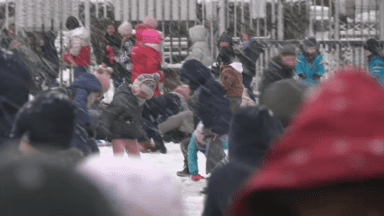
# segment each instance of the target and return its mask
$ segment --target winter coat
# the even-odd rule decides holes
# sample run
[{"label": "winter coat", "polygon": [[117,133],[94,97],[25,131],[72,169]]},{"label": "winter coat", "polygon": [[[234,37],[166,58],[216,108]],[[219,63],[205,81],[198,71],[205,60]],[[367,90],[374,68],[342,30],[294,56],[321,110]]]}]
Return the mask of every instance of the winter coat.
[{"label": "winter coat", "polygon": [[181,76],[182,78],[190,81],[190,87],[192,84],[201,88],[196,93],[198,94],[197,111],[197,115],[200,120],[203,121],[205,128],[211,128],[213,133],[221,135],[227,134],[229,129],[229,123],[232,116],[232,113],[230,109],[230,104],[229,100],[225,96],[225,91],[220,83],[216,82],[213,78],[208,68],[205,67],[202,63],[198,61],[193,59],[188,61],[184,63],[181,69]]},{"label": "winter coat", "polygon": [[113,65],[107,57],[109,53],[106,51],[106,47],[109,46],[111,46],[113,49],[113,53],[116,55],[114,56],[118,55],[120,48],[121,44],[121,40],[120,36],[116,33],[113,35],[105,35],[105,45],[107,45],[104,48],[105,55],[104,53],[103,63],[106,63],[108,67],[113,67]]},{"label": "winter coat", "polygon": [[269,110],[264,107],[241,108],[234,116],[229,135],[229,143],[228,147],[229,163],[219,168],[215,169],[212,173],[208,184],[207,195],[203,215],[208,216],[224,215],[227,207],[231,202],[232,193],[244,182],[253,171],[258,168],[261,161],[268,148],[274,140],[282,131],[282,127],[279,121],[270,114]]},{"label": "winter coat", "polygon": [[126,70],[131,71],[132,69],[131,54],[131,50],[132,50],[134,46],[135,40],[133,37],[129,37],[127,40],[127,41],[122,42],[121,50],[119,50],[119,62],[123,64],[124,65]]},{"label": "winter coat", "polygon": [[[157,52],[156,50],[149,46],[141,45],[134,47],[131,53],[132,67],[132,74],[131,78],[132,84],[134,81],[139,75],[144,74],[150,74],[159,73],[160,77],[159,83],[164,81],[164,75],[159,71],[162,60],[161,53]],[[160,96],[161,94],[159,87],[159,84],[157,83],[155,91],[154,96]]]},{"label": "winter coat", "polygon": [[209,46],[205,39],[206,31],[203,25],[198,25],[189,29],[189,35],[193,45],[192,44],[191,50],[189,54],[186,58],[185,61],[192,60],[190,59],[195,59],[199,61],[204,65],[207,67],[212,65],[213,61],[210,50],[209,51]]},{"label": "winter coat", "polygon": [[[384,165],[383,152],[383,121],[377,120],[384,118],[382,107],[384,103],[384,91],[379,83],[369,76],[364,69],[348,66],[337,70],[334,76],[322,83],[316,90],[304,103],[294,118],[289,130],[285,130],[284,134],[280,138],[267,153],[262,167],[248,179],[234,195],[232,205],[227,215],[294,215],[286,208],[281,208],[290,197],[274,199],[287,192],[300,199],[300,203],[306,203],[308,197],[301,196],[302,193],[311,194],[316,191],[329,188],[329,193],[338,193],[342,188],[346,189],[345,183],[356,183],[358,187],[348,185],[347,189],[353,190],[377,179],[382,179],[384,175],[382,169]],[[336,200],[330,200],[330,203],[337,205]],[[320,214],[313,211],[314,216]]]},{"label": "winter coat", "polygon": [[42,62],[46,65],[47,69],[47,73],[45,73],[51,77],[57,78],[59,73],[59,68],[60,66],[58,54],[54,42],[55,44],[56,36],[51,32],[44,32],[43,35],[44,44],[41,48],[41,52],[42,52],[41,58]]},{"label": "winter coat", "polygon": [[96,92],[103,92],[103,88],[100,82],[96,77],[96,76],[90,73],[86,73],[82,75],[71,85],[71,88],[75,88],[74,97],[74,101],[78,108],[79,108],[78,119],[80,124],[84,126],[90,126],[90,118],[89,114],[87,110],[87,98],[91,93]]},{"label": "winter coat", "polygon": [[244,88],[243,84],[243,80],[242,71],[239,71],[234,68],[230,65],[223,65],[221,69],[221,82],[226,93],[227,97],[242,97]]},{"label": "winter coat", "polygon": [[131,87],[125,81],[116,91],[112,101],[105,112],[101,115],[99,123],[97,129],[98,133],[103,134],[111,139],[124,139],[135,140],[145,134],[142,128],[142,113],[144,105],[145,99],[140,99],[132,93]]},{"label": "winter coat", "polygon": [[16,115],[19,110],[29,99],[29,91],[28,87],[31,81],[31,76],[28,68],[18,53],[19,52],[14,52],[3,49],[0,49],[0,114],[0,145],[5,144],[9,139]]},{"label": "winter coat", "polygon": [[70,56],[72,57],[77,67],[78,66],[89,66],[91,62],[91,43],[90,34],[87,29],[83,27],[80,27],[73,30],[69,33],[69,41],[70,45],[69,52]]},{"label": "winter coat", "polygon": [[243,43],[242,52],[241,54],[237,55],[240,61],[243,65],[243,74],[248,75],[246,76],[254,77],[256,74],[256,62],[259,58],[260,54],[264,53],[264,46],[255,39],[253,38],[248,41]]},{"label": "winter coat", "polygon": [[284,65],[282,61],[281,60],[281,56],[277,56],[273,58],[272,58],[268,64],[268,66],[263,72],[261,85],[259,90],[262,95],[264,91],[271,83],[272,83],[282,79],[291,78],[295,77],[295,68],[290,68]]},{"label": "winter coat", "polygon": [[304,74],[306,77],[305,81],[309,84],[314,85],[319,83],[319,81],[314,79],[314,75],[316,74],[316,75],[320,76],[324,75],[325,69],[324,67],[323,54],[319,54],[314,60],[311,66],[310,66],[308,61],[305,57],[303,53],[300,53],[297,59],[296,68],[296,73],[299,74]]},{"label": "winter coat", "polygon": [[369,57],[368,62],[369,67],[369,71],[380,83],[384,84],[384,61],[382,57],[377,55]]}]

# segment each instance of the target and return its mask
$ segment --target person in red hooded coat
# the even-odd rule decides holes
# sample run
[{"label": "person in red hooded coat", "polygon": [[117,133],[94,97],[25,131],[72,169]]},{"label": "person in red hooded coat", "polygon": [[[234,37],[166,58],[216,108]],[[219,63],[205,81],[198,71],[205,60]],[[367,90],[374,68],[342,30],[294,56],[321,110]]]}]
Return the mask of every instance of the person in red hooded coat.
[{"label": "person in red hooded coat", "polygon": [[383,215],[384,190],[383,186],[384,172],[384,90],[380,84],[363,69],[352,66],[348,66],[337,70],[334,76],[322,83],[304,102],[279,140],[275,143],[267,154],[262,165],[236,192],[232,199],[227,215],[340,215],[346,216],[359,215]]},{"label": "person in red hooded coat", "polygon": [[156,28],[158,25],[158,24],[157,20],[151,17],[147,16],[145,16],[143,22],[143,23],[136,25],[135,30],[135,46],[142,45],[143,41],[143,37],[142,36],[144,31],[147,30],[156,30]]},{"label": "person in red hooded coat", "polygon": [[[144,30],[142,36],[142,44],[134,47],[132,51],[131,50],[132,70],[131,80],[132,84],[138,76],[142,74],[152,74],[156,73],[160,74],[160,78],[159,82],[164,82],[164,75],[159,71],[162,60],[160,49],[160,41],[164,39],[159,34],[156,30]],[[157,84],[154,96],[160,96],[161,94],[159,87],[159,84]]]}]

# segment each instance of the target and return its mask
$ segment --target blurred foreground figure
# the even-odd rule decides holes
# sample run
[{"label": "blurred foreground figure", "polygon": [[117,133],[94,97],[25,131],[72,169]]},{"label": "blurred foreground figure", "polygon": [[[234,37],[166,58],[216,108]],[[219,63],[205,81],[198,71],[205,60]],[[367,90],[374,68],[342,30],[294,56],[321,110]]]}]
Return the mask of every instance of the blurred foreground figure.
[{"label": "blurred foreground figure", "polygon": [[151,164],[147,164],[140,161],[132,161],[121,158],[110,158],[94,158],[79,166],[78,170],[100,186],[110,199],[116,208],[120,209],[121,216],[140,216],[149,215],[153,216],[157,215],[178,216],[183,216],[183,209],[181,193],[181,185],[179,181],[169,174]]},{"label": "blurred foreground figure", "polygon": [[35,157],[26,157],[19,159],[6,155],[2,155],[0,163],[0,215],[5,216],[12,216],[35,215],[45,216],[58,215],[69,215],[96,216],[117,215],[113,210],[112,206],[107,198],[97,186],[87,179],[73,170],[56,164],[54,160],[45,160]]},{"label": "blurred foreground figure", "polygon": [[289,127],[285,131],[281,138],[275,143],[267,154],[262,166],[243,186],[235,195],[228,215],[373,215],[383,215],[384,209],[382,204],[384,192],[383,183],[384,171],[384,135],[383,130],[384,108],[384,91],[380,85],[362,69],[350,66],[339,69],[335,75],[320,85],[305,101]]}]

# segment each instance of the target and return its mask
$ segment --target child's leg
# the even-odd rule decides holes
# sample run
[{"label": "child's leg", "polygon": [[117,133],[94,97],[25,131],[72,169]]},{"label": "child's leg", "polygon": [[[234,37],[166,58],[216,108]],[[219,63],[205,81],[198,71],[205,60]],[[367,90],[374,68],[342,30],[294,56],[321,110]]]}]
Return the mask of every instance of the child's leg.
[{"label": "child's leg", "polygon": [[214,168],[218,162],[220,162],[226,155],[224,151],[224,145],[226,137],[226,135],[223,135],[219,136],[213,141],[209,143],[208,143],[206,151],[206,159],[207,157],[206,164],[206,172],[207,174],[211,173]]},{"label": "child's leg", "polygon": [[118,139],[114,139],[116,140],[112,140],[112,147],[114,156],[123,156],[124,154],[124,149],[125,143],[124,141],[126,140]]},{"label": "child's leg", "polygon": [[140,152],[138,142],[135,140],[124,140],[125,142],[125,149],[128,155],[128,157],[133,157],[140,158]]}]

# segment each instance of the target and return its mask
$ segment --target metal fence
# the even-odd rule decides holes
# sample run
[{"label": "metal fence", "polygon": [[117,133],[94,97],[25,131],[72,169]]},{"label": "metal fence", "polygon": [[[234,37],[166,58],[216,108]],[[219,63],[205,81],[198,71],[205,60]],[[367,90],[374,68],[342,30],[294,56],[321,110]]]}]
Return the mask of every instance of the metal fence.
[{"label": "metal fence", "polygon": [[311,36],[317,37],[321,44],[321,52],[326,54],[327,70],[331,70],[335,66],[349,62],[357,64],[365,65],[366,61],[363,55],[362,42],[371,37],[384,41],[384,1],[380,0],[108,0],[39,0],[5,0],[1,5],[0,20],[4,20],[4,27],[8,26],[10,22],[15,22],[17,32],[21,31],[34,32],[49,29],[60,33],[63,23],[69,15],[77,16],[92,33],[92,39],[95,55],[99,55],[103,52],[97,49],[104,37],[107,21],[112,20],[118,23],[124,20],[130,22],[133,27],[142,21],[145,15],[155,17],[159,23],[158,30],[164,34],[163,51],[164,61],[171,63],[179,63],[188,55],[190,44],[188,40],[188,29],[195,25],[205,25],[207,29],[207,38],[214,58],[218,53],[216,42],[220,34],[227,29],[231,29],[235,42],[238,42],[243,28],[248,27],[254,30],[254,37],[265,42],[268,46],[266,53],[261,56],[257,63],[257,77],[261,76],[262,70],[267,64],[271,56],[277,54],[277,47],[285,43],[293,43],[298,45],[302,39]]}]

